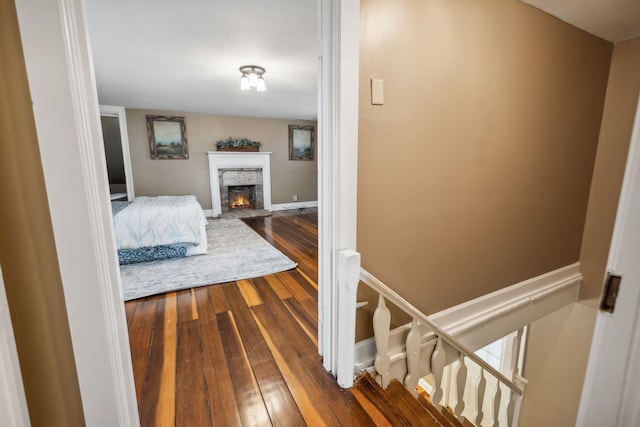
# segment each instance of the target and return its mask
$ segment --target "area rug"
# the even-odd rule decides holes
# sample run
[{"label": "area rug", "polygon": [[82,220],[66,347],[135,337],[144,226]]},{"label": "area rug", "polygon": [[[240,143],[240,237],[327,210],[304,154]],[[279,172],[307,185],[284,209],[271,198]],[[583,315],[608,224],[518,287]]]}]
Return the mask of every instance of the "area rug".
[{"label": "area rug", "polygon": [[238,219],[213,219],[207,223],[208,254],[188,257],[126,265],[121,266],[120,270],[125,301],[171,291],[262,276],[295,268],[296,264],[271,245],[248,226]]}]

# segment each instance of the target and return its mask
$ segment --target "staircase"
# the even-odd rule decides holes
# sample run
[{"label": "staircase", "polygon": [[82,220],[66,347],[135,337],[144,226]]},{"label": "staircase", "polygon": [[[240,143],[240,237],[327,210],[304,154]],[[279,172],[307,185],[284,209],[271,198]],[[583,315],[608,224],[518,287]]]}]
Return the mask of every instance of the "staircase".
[{"label": "staircase", "polygon": [[365,373],[358,378],[352,390],[355,397],[371,417],[376,426],[411,427],[415,426],[428,427],[470,427],[474,426],[465,418],[461,421],[457,419],[450,409],[446,409],[440,412],[432,404],[429,395],[419,386],[417,399],[396,379],[391,380],[386,390],[377,383],[369,373]]},{"label": "staircase", "polygon": [[[527,380],[520,375],[517,360],[513,358],[510,372],[502,373],[482,359],[392,290],[382,284],[369,286],[379,294],[378,305],[373,314],[373,324],[375,347],[375,357],[372,364],[364,369],[376,377],[366,376],[359,379],[358,390],[362,396],[381,396],[381,403],[374,408],[380,415],[381,425],[410,425],[461,426],[472,425],[498,427],[513,427],[518,425],[519,414]],[[413,318],[411,323],[391,330],[391,314],[386,305],[387,300]],[[430,374],[431,401],[417,385]],[[519,355],[522,338],[521,328],[512,341],[512,354]],[[422,409],[418,410],[420,406],[426,408],[428,417]],[[416,401],[409,404],[409,396]],[[473,422],[465,424],[465,417]],[[395,413],[397,420],[391,421]]]}]

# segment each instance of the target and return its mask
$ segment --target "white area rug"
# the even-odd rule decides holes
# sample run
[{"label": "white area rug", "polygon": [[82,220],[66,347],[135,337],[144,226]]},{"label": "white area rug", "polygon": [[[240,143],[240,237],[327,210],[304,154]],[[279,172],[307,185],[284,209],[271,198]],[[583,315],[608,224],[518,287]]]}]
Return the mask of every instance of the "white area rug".
[{"label": "white area rug", "polygon": [[262,276],[294,268],[296,264],[271,245],[239,219],[214,219],[207,223],[208,254],[188,257],[126,265],[120,267],[124,297],[124,301],[171,291]]}]

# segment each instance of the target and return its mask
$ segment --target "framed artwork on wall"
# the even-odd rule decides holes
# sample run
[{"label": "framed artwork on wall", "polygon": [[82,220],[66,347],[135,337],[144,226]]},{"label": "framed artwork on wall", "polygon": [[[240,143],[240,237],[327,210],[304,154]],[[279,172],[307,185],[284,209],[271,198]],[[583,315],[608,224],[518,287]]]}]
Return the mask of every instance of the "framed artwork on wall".
[{"label": "framed artwork on wall", "polygon": [[185,117],[177,117],[146,115],[148,136],[150,148],[151,159],[188,159],[188,147],[187,143]]},{"label": "framed artwork on wall", "polygon": [[313,126],[289,125],[289,160],[314,160],[315,131],[315,127]]}]

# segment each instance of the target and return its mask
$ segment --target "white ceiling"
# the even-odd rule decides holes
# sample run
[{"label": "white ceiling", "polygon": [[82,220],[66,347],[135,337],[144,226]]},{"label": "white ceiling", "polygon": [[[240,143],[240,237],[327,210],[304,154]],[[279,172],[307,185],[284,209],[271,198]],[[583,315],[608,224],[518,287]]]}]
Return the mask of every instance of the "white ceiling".
[{"label": "white ceiling", "polygon": [[640,0],[520,0],[544,11],[589,33],[611,42],[615,43],[640,36]]},{"label": "white ceiling", "polygon": [[[317,0],[191,0],[187,1],[155,0],[86,0],[88,25],[94,60],[99,100],[101,104],[138,108],[273,118],[317,119]],[[265,68],[266,92],[240,91],[240,73],[238,68],[243,65],[258,65]]]},{"label": "white ceiling", "polygon": [[[317,119],[317,73],[318,63],[317,0],[86,0],[89,31],[91,40],[100,103],[135,108],[288,119]],[[614,43],[640,36],[640,0],[521,0],[592,34]],[[251,64],[266,68],[265,79],[268,91],[262,93],[239,90],[240,77],[239,66]]]}]

